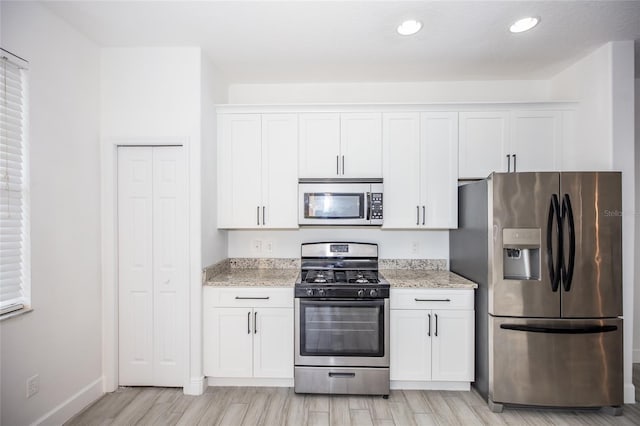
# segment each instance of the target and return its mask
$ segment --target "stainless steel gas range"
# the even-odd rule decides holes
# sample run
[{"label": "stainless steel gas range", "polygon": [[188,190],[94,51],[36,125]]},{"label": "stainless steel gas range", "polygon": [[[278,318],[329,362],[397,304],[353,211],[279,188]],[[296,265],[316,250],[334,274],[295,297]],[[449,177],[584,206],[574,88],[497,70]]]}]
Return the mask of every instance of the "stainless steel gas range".
[{"label": "stainless steel gas range", "polygon": [[390,383],[389,374],[389,284],[378,272],[378,248],[376,244],[362,243],[325,242],[301,244],[301,276],[295,287],[295,393],[347,394],[370,394],[388,396]]}]

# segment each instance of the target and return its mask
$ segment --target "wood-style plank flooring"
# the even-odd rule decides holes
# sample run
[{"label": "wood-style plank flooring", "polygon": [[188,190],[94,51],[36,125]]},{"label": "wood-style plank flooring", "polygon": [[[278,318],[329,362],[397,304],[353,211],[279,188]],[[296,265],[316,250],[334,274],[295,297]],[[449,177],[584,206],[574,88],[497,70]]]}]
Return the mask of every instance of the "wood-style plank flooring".
[{"label": "wood-style plank flooring", "polygon": [[[136,388],[119,388],[116,392],[106,395],[69,421],[67,425],[252,425],[378,425],[382,426],[429,425],[593,425],[640,425],[640,403],[624,405],[624,416],[616,417],[594,410],[545,410],[505,408],[504,412],[499,414],[493,413],[488,409],[486,403],[476,392],[428,391],[392,391],[388,400],[378,397],[296,395],[291,388],[210,387],[203,396],[185,396],[179,388]],[[633,364],[633,380],[636,387],[636,400],[640,402],[640,364]]]}]

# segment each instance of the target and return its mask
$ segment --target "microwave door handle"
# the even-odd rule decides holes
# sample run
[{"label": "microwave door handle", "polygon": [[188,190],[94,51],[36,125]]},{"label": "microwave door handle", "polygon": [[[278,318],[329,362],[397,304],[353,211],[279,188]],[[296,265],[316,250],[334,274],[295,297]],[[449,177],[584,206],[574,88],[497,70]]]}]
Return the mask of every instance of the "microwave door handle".
[{"label": "microwave door handle", "polygon": [[366,211],[366,220],[369,221],[371,216],[371,194],[372,193],[368,192],[366,194],[366,203],[365,207]]}]

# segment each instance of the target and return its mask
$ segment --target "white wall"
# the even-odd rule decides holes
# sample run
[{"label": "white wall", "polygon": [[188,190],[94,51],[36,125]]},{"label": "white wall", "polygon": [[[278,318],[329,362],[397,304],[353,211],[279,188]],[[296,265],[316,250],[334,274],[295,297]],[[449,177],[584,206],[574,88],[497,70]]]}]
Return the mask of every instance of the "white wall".
[{"label": "white wall", "polygon": [[189,361],[185,377],[185,393],[199,393],[203,390],[201,335],[202,246],[201,241],[202,190],[201,157],[201,78],[202,68],[200,47],[145,47],[139,48],[103,48],[101,56],[101,76],[100,80],[101,106],[101,138],[103,143],[102,158],[104,184],[103,191],[103,266],[107,270],[103,276],[105,341],[104,346],[106,390],[113,390],[117,385],[117,348],[116,315],[113,309],[116,300],[115,257],[112,255],[115,251],[114,179],[115,157],[114,153],[116,144],[180,144],[184,146],[188,164],[189,208],[189,246],[188,333],[188,353],[186,357]]},{"label": "white wall", "polygon": [[[99,222],[100,171],[98,133],[99,107],[99,50],[96,45],[36,2],[0,2],[2,47],[29,60],[31,179],[32,312],[0,323],[1,345],[1,425],[25,425],[41,420],[48,424],[60,424],[101,394],[101,308]],[[37,373],[40,378],[40,391],[30,399],[26,398],[25,385],[27,378]]]},{"label": "white wall", "polygon": [[317,103],[415,103],[461,102],[542,101],[549,100],[550,90],[549,80],[504,81],[497,80],[495,81],[455,81],[390,83],[315,83],[283,84],[232,84],[229,88],[229,104],[284,104]]},{"label": "white wall", "polygon": [[202,60],[201,87],[201,125],[202,151],[201,155],[202,185],[202,267],[210,266],[227,257],[227,232],[217,230],[217,223],[217,128],[215,104],[223,104],[227,102],[227,86],[220,74],[211,63],[209,59],[203,56]]},{"label": "white wall", "polygon": [[611,43],[611,131],[610,136],[613,142],[613,149],[612,156],[614,169],[622,171],[622,206],[623,214],[622,218],[623,272],[623,315],[626,320],[624,325],[625,387],[625,403],[634,402],[635,396],[634,387],[632,383],[632,363],[634,327],[634,293],[635,281],[634,276],[636,259],[635,254],[635,166],[634,111],[635,101],[634,78],[634,41],[629,41]]},{"label": "white wall", "polygon": [[579,155],[575,148],[576,144],[572,144],[567,147],[572,150],[563,152],[563,162],[568,170],[609,170],[612,164],[611,113],[612,109],[611,88],[611,44],[607,44],[596,50],[558,74],[550,80],[551,94],[552,99],[566,99],[579,101],[578,110],[576,116],[575,139],[579,148]]},{"label": "white wall", "polygon": [[[636,221],[635,232],[635,251],[640,253],[640,226],[638,222],[640,215],[640,79],[635,79],[635,168],[636,172],[635,187],[635,217]],[[640,363],[640,262],[635,261],[635,279],[636,283],[635,290],[635,299],[634,310],[635,314],[634,329],[634,336],[633,340],[634,344],[633,362]],[[636,63],[635,66],[640,68],[640,64]]]},{"label": "white wall", "polygon": [[[369,242],[379,244],[379,257],[386,259],[400,258],[439,259],[449,259],[449,231],[395,231],[370,228],[304,228],[299,230],[261,230],[257,231],[245,230],[229,231],[229,257],[259,257],[300,258],[300,244],[304,242],[329,241],[346,241]],[[259,252],[254,249],[254,241],[259,241],[262,248]],[[269,244],[272,249],[268,251]]]}]

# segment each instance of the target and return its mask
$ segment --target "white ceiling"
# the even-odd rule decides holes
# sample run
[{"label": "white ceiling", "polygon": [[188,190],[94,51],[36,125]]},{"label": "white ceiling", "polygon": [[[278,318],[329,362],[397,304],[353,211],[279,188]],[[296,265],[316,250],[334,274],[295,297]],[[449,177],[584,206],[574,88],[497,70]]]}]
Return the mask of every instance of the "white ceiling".
[{"label": "white ceiling", "polygon": [[[48,1],[44,3],[48,8],[99,44],[106,46],[201,46],[230,83],[396,81],[503,79],[546,79],[605,42],[617,40],[640,40],[640,1],[450,1],[225,1]],[[507,27],[516,19],[528,15],[541,16],[541,23],[528,33],[510,34]],[[415,36],[403,37],[396,34],[395,27],[406,17],[421,20],[425,27]],[[639,65],[640,50],[636,42],[636,61]]]}]

